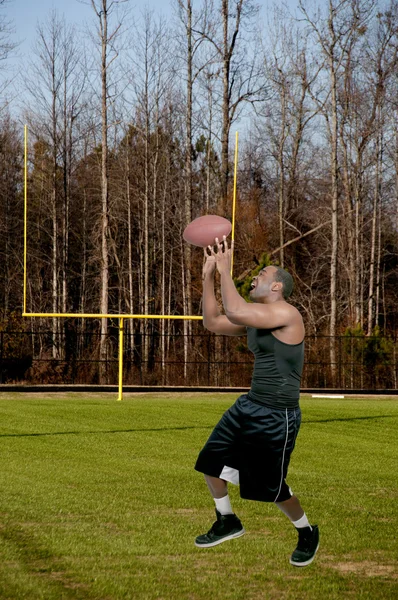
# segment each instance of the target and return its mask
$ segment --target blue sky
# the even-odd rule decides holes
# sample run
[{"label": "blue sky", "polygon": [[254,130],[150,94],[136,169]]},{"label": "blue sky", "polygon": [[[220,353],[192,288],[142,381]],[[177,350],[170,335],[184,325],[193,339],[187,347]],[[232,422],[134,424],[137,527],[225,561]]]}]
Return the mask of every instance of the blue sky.
[{"label": "blue sky", "polygon": [[[87,25],[91,23],[93,27],[97,25],[90,0],[8,0],[1,14],[12,22],[14,29],[13,42],[18,42],[19,46],[9,57],[6,64],[2,65],[8,78],[14,78],[14,85],[8,89],[9,94],[13,99],[11,104],[16,107],[15,99],[21,95],[21,91],[18,87],[19,74],[24,72],[25,63],[30,55],[37,36],[37,23],[43,24],[48,18],[51,10],[55,9],[60,17],[64,16],[67,23],[75,24],[82,32],[87,32]],[[175,0],[129,0],[129,7],[134,15],[141,14],[146,7],[153,11],[155,15],[162,15],[172,18]],[[261,14],[262,20],[266,21],[267,9],[276,0],[257,0],[262,9]],[[298,0],[284,0],[291,6],[295,7]],[[194,8],[201,4],[201,0],[193,0]]]},{"label": "blue sky", "polygon": [[[12,20],[15,31],[14,40],[20,42],[18,53],[22,55],[28,54],[35,38],[37,23],[45,21],[51,9],[56,9],[60,16],[64,15],[67,22],[75,23],[82,26],[86,23],[90,23],[93,19],[93,11],[90,0],[83,0],[83,3],[76,0],[10,0],[3,12],[11,22]],[[156,15],[162,13],[166,15],[171,14],[171,3],[167,0],[147,0],[144,2],[131,0],[130,5],[135,11],[147,6],[155,11]]]},{"label": "blue sky", "polygon": [[[18,53],[22,57],[28,54],[35,39],[37,23],[45,21],[49,13],[52,8],[56,9],[61,16],[64,15],[67,22],[74,23],[83,27],[85,23],[90,23],[93,19],[93,11],[91,5],[91,0],[10,0],[3,12],[13,23],[15,30],[14,40],[20,42]],[[173,0],[130,0],[129,4],[134,13],[141,10],[146,6],[153,10],[155,14],[163,14],[167,16],[172,14],[172,8]],[[259,0],[259,4],[263,7],[263,17],[267,6],[272,3],[272,0]],[[296,0],[288,0],[287,3],[293,6],[297,4]],[[198,0],[194,4],[198,4]]]}]

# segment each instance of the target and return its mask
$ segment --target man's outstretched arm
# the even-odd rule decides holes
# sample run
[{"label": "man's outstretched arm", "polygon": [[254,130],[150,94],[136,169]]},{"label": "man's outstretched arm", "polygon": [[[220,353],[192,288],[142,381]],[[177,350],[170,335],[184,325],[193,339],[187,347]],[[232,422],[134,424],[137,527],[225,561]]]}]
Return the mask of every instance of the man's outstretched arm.
[{"label": "man's outstretched arm", "polygon": [[212,332],[225,335],[238,336],[246,334],[246,327],[232,324],[225,315],[221,315],[219,310],[214,291],[214,284],[216,268],[216,263],[214,257],[208,255],[205,249],[206,261],[203,270],[203,295],[202,299],[203,311],[203,324],[205,328]]}]

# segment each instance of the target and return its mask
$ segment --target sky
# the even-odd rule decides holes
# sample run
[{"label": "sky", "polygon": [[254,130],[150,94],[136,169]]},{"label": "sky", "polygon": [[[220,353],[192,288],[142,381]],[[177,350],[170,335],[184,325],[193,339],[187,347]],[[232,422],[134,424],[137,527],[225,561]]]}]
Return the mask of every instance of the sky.
[{"label": "sky", "polygon": [[[91,0],[9,0],[2,12],[8,19],[12,21],[15,29],[14,40],[20,42],[18,53],[20,57],[28,55],[35,39],[37,23],[46,20],[52,8],[56,9],[60,16],[64,15],[67,22],[75,23],[82,26],[93,21],[93,10],[91,6]],[[153,10],[156,15],[171,16],[173,12],[172,8],[173,0],[130,0],[130,6],[134,12],[139,11],[146,7]],[[268,5],[271,4],[272,0],[258,0],[264,14]],[[296,5],[296,0],[288,0],[288,4]],[[11,62],[17,62],[15,57]]]},{"label": "sky", "polygon": [[[8,20],[12,21],[15,32],[13,37],[14,41],[20,42],[18,50],[18,55],[23,56],[28,54],[34,42],[37,23],[45,21],[52,9],[56,9],[60,16],[64,15],[67,22],[74,23],[83,27],[86,23],[92,22],[94,15],[90,0],[8,0],[8,3],[3,11]],[[147,0],[143,2],[139,0],[131,0],[130,4],[134,10],[139,10],[146,6],[151,9],[157,14],[163,14],[166,16],[171,14],[171,3],[167,0]]]},{"label": "sky", "polygon": [[[7,78],[14,82],[8,89],[8,95],[11,99],[10,110],[13,115],[17,116],[19,109],[15,100],[21,97],[21,91],[18,86],[19,74],[24,72],[24,65],[28,60],[37,37],[37,24],[46,22],[52,9],[55,9],[60,17],[64,16],[66,22],[77,26],[82,32],[93,29],[97,24],[93,9],[91,5],[91,0],[7,0],[0,14],[13,24],[14,33],[10,41],[18,43],[18,47],[8,58],[6,64],[2,65]],[[174,13],[175,0],[129,0],[129,7],[134,15],[142,13],[145,8],[151,9],[156,17],[162,15],[170,19]],[[273,4],[276,0],[257,0],[261,10],[261,17],[265,22],[267,14],[267,8]],[[297,0],[283,0],[292,7],[297,5]],[[201,5],[201,0],[193,0],[193,8]],[[91,27],[87,27],[91,23]]]}]

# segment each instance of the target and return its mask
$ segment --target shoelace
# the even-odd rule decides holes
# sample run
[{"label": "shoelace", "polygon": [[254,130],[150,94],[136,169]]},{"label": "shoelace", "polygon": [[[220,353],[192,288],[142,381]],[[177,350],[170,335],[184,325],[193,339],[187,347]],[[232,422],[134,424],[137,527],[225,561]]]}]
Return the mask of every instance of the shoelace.
[{"label": "shoelace", "polygon": [[216,534],[216,530],[217,526],[219,523],[219,521],[215,521],[217,522],[214,522],[210,529],[207,533],[207,535]]}]

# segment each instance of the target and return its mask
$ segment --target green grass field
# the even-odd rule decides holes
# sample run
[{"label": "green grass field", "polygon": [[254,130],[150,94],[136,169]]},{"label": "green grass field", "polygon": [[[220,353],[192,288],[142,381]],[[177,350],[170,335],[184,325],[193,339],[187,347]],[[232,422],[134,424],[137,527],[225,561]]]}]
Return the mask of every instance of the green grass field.
[{"label": "green grass field", "polygon": [[397,442],[398,400],[393,398],[351,399],[302,399],[303,422],[291,464],[288,482],[299,497],[311,521],[320,525],[321,545],[313,565],[299,570],[288,563],[296,542],[296,531],[274,505],[240,500],[238,489],[230,485],[231,503],[247,529],[246,535],[208,550],[194,547],[194,537],[208,530],[215,517],[213,503],[201,475],[193,470],[196,456],[223,411],[236,399],[234,394],[129,394],[120,404],[113,394],[1,394],[0,399],[1,468],[0,521],[0,598],[21,600],[100,599],[194,600],[321,599],[354,598],[378,600],[398,597],[396,561],[397,509]]}]

